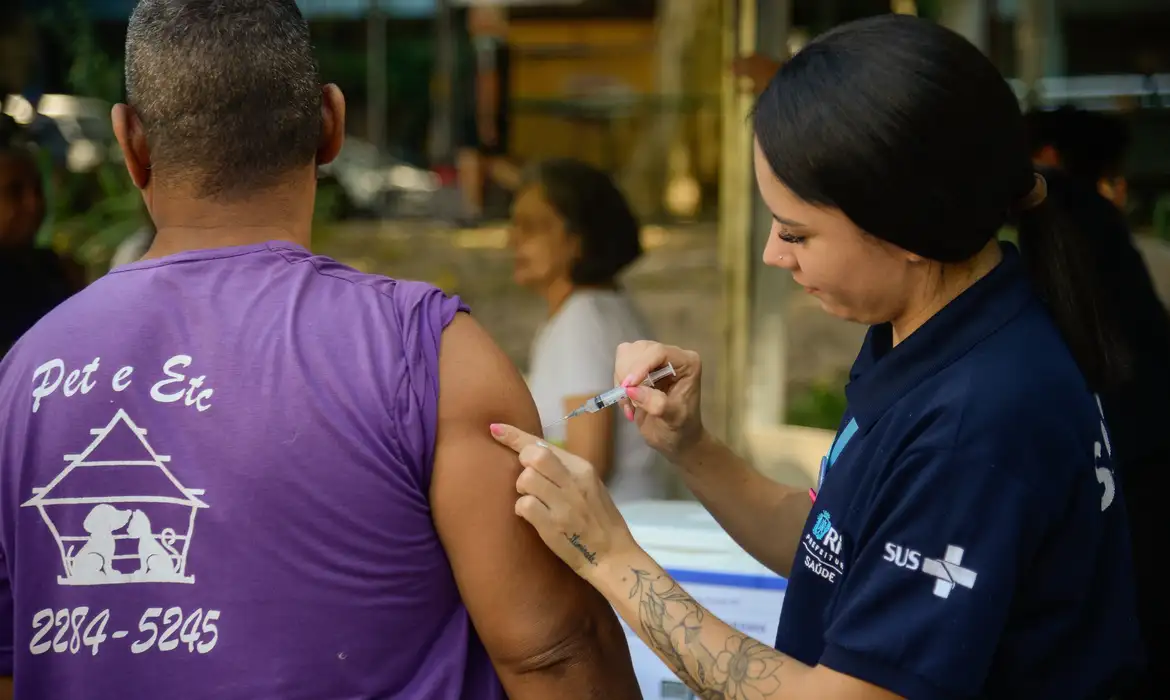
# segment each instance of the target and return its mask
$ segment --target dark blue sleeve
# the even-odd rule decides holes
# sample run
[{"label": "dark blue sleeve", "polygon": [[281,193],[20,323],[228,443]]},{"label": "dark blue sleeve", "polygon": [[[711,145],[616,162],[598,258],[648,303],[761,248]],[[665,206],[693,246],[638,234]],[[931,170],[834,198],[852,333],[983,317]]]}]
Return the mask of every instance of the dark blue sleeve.
[{"label": "dark blue sleeve", "polygon": [[827,624],[822,665],[916,700],[973,697],[982,687],[1007,618],[1018,576],[1039,546],[1047,520],[1033,490],[1011,475],[1011,465],[967,452],[961,455],[949,449],[911,452],[898,461],[872,501],[864,526],[857,531],[856,556],[838,594],[839,603]]}]

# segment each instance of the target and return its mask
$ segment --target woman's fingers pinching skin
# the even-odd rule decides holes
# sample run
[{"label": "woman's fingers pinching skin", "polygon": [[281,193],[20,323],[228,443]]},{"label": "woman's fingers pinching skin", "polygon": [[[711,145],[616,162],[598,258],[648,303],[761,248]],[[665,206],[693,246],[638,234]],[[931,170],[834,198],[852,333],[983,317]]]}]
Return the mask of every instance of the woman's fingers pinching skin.
[{"label": "woman's fingers pinching skin", "polygon": [[519,462],[527,469],[534,471],[553,484],[559,487],[566,485],[571,479],[571,475],[559,457],[552,448],[541,441],[522,447],[519,453]]},{"label": "woman's fingers pinching skin", "polygon": [[514,508],[515,514],[527,521],[540,533],[551,524],[551,512],[548,506],[537,497],[529,494],[524,494],[516,502]]},{"label": "woman's fingers pinching skin", "polygon": [[559,487],[537,470],[526,467],[517,478],[516,489],[520,495],[530,495],[540,500],[545,506],[550,507],[555,501]]}]

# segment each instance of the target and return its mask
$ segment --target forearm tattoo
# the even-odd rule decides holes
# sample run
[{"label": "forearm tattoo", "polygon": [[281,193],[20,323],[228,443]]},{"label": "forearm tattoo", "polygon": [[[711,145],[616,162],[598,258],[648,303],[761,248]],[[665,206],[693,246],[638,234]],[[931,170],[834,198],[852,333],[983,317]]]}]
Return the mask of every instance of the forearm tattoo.
[{"label": "forearm tattoo", "polygon": [[786,659],[784,655],[748,636],[733,630],[722,645],[708,645],[720,632],[708,629],[708,640],[703,639],[704,625],[716,620],[667,575],[656,575],[637,569],[630,569],[633,579],[629,597],[638,602],[638,618],[646,639],[678,676],[703,700],[725,700],[777,698],[780,688],[779,670]]}]

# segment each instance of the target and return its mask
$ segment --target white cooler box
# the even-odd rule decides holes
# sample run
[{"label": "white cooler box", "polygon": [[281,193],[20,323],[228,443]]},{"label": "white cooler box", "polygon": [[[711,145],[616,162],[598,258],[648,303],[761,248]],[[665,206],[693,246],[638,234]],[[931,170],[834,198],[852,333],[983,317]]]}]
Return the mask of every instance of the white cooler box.
[{"label": "white cooler box", "polygon": [[[688,592],[714,615],[735,628],[771,646],[774,642],[787,581],[753,559],[736,544],[699,503],[687,501],[641,501],[623,504],[620,508],[636,541]],[[640,689],[645,700],[686,700],[695,697],[623,621]]]}]

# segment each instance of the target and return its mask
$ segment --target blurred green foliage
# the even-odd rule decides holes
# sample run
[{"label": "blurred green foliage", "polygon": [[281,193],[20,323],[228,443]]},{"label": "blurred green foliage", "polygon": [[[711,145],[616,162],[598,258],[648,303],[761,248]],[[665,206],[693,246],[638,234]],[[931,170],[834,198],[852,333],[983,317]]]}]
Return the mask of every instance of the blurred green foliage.
[{"label": "blurred green foliage", "polygon": [[1170,192],[1162,194],[1155,202],[1153,210],[1152,221],[1153,229],[1155,236],[1165,241],[1170,241]]},{"label": "blurred green foliage", "polygon": [[916,4],[918,16],[937,21],[940,17],[941,13],[941,5],[944,0],[917,0]]},{"label": "blurred green foliage", "polygon": [[838,429],[847,407],[847,402],[844,391],[846,381],[844,377],[839,379],[820,381],[802,390],[793,393],[788,404],[786,424],[820,428],[834,431]]},{"label": "blurred green foliage", "polygon": [[[41,234],[53,248],[70,254],[93,274],[103,271],[118,244],[146,223],[145,211],[139,194],[121,162],[105,158],[92,173],[74,173],[50,166],[46,191],[49,206],[48,221]],[[95,32],[82,3],[74,0],[61,9],[40,18],[48,30],[58,33],[62,45],[68,47],[68,85],[73,94],[100,99],[108,104],[116,103],[122,95],[123,61],[103,52],[99,46]]]}]

